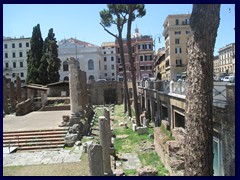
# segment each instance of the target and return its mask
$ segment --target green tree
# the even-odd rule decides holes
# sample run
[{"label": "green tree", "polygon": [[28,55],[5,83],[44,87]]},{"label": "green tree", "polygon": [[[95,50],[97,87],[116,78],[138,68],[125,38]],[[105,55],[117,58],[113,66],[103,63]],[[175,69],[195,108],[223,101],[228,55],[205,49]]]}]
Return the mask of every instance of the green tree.
[{"label": "green tree", "polygon": [[43,45],[43,55],[41,59],[41,63],[38,70],[40,75],[41,80],[41,84],[45,85],[48,84],[49,81],[48,76],[47,67],[48,69],[48,60],[49,56],[47,50],[47,45],[46,38]]},{"label": "green tree", "polygon": [[[117,39],[119,46],[120,50],[120,54],[121,60],[123,67],[124,85],[125,99],[127,99],[127,104],[128,106],[126,108],[126,102],[124,108],[125,113],[127,108],[128,110],[128,114],[130,117],[132,116],[131,111],[130,96],[129,98],[127,79],[126,74],[125,59],[124,55],[123,44],[122,33],[124,25],[127,21],[127,20],[126,16],[128,11],[127,9],[127,5],[123,4],[109,4],[107,5],[108,9],[103,9],[105,10],[100,11],[101,23],[99,23],[103,26],[104,30]],[[106,27],[111,27],[113,24],[117,26],[118,34],[119,35],[116,35],[109,31]]]},{"label": "green tree", "polygon": [[187,79],[186,109],[185,112],[186,127],[185,148],[185,175],[196,176],[194,175],[209,176],[213,176],[213,124],[212,120],[213,86],[213,55],[216,38],[220,20],[220,4],[194,4],[190,20],[191,33],[187,48],[188,54]]},{"label": "green tree", "polygon": [[133,57],[131,41],[131,32],[132,20],[133,22],[136,18],[137,17],[142,17],[146,14],[146,10],[144,5],[142,4],[129,4],[128,6],[127,4],[128,10],[128,14],[127,33],[127,40],[129,59],[131,69],[132,81],[133,90],[134,104],[135,113],[136,121],[136,125],[138,126],[142,125],[140,123],[140,113],[138,103],[137,91],[136,82],[136,70],[134,66],[134,62],[132,58]]},{"label": "green tree", "polygon": [[51,83],[58,82],[60,77],[59,72],[60,67],[61,63],[60,59],[58,57],[58,47],[57,42],[55,37],[55,33],[53,33],[53,29],[51,28],[49,31],[48,36],[45,41],[46,45],[47,60],[48,64],[47,70],[48,76],[48,83]]},{"label": "green tree", "polygon": [[42,54],[43,44],[43,40],[41,34],[40,26],[38,23],[33,29],[31,40],[30,41],[30,45],[31,43],[30,49],[27,54],[27,67],[28,65],[27,73],[27,77],[26,82],[29,83],[33,83],[40,84],[41,82],[40,73],[39,75],[38,69],[41,63]]}]

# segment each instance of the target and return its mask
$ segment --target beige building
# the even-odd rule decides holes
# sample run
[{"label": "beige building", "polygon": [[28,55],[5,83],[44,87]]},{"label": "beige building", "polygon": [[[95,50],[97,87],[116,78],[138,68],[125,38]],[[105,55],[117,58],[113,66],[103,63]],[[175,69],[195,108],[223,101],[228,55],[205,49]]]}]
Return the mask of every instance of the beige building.
[{"label": "beige building", "polygon": [[223,73],[225,73],[235,75],[235,43],[230,43],[232,44],[229,44],[224,47],[220,48],[218,52],[219,52],[219,58],[214,60],[214,72],[216,76],[218,76]]},{"label": "beige building", "polygon": [[103,73],[102,78],[108,80],[116,80],[116,52],[115,43],[113,42],[103,42],[101,46],[103,57],[103,64],[104,68],[103,69]]},{"label": "beige building", "polygon": [[165,65],[165,70],[161,70],[161,77],[165,77],[167,81],[168,80],[172,80],[172,79],[176,80],[180,77],[182,72],[186,71],[187,65],[187,42],[190,34],[190,30],[189,21],[191,15],[189,14],[178,14],[174,15],[168,15],[163,25],[164,26],[164,30],[162,34],[165,38],[165,63],[161,63],[163,68]]}]

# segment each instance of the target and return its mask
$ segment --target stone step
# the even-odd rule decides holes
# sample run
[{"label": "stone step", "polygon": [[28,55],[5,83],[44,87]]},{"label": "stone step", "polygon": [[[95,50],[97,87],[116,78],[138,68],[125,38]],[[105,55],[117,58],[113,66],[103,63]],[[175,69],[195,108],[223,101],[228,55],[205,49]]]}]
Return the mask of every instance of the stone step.
[{"label": "stone step", "polygon": [[7,133],[8,134],[3,133],[3,137],[11,137],[16,136],[14,137],[19,136],[34,136],[49,135],[65,134],[68,132],[66,131],[38,131],[36,132],[23,132]]},{"label": "stone step", "polygon": [[[10,146],[24,147],[27,146],[39,146],[54,145],[64,145],[64,140],[60,140],[62,141],[50,141],[34,142],[28,142],[16,143],[18,142],[10,144]],[[5,144],[2,146],[6,147],[9,145]]]},{"label": "stone step", "polygon": [[17,139],[15,140],[26,139],[32,139],[47,138],[60,138],[65,137],[66,133],[62,133],[60,134],[46,134],[30,135],[26,135],[28,136],[21,135],[9,136],[7,137],[3,136],[3,140],[12,140]]},{"label": "stone step", "polygon": [[37,138],[31,139],[33,138],[25,139],[15,139],[17,138],[13,139],[5,139],[3,140],[3,144],[16,143],[20,143],[27,142],[25,143],[30,142],[38,142],[53,141],[60,141],[64,140],[64,137],[52,137],[54,138],[50,137],[48,138],[44,138],[40,137],[42,138],[39,138],[35,139]]},{"label": "stone step", "polygon": [[65,144],[64,137],[66,136],[68,128],[60,128],[56,129],[50,129],[38,130],[18,131],[4,132],[3,135],[3,146],[7,148],[10,144],[10,147],[14,147],[14,146],[18,147],[17,150],[31,150],[46,149],[50,149],[63,148]]},{"label": "stone step", "polygon": [[57,145],[53,144],[55,145],[51,145],[37,146],[26,146],[18,147],[18,151],[33,150],[49,149],[62,149],[64,146],[64,144]]},{"label": "stone step", "polygon": [[59,128],[53,129],[41,129],[37,130],[39,129],[33,130],[26,130],[12,131],[6,131],[2,133],[7,134],[20,133],[25,132],[25,133],[32,132],[42,132],[57,131],[66,131],[69,129],[65,127],[63,127],[61,128],[60,126]]}]

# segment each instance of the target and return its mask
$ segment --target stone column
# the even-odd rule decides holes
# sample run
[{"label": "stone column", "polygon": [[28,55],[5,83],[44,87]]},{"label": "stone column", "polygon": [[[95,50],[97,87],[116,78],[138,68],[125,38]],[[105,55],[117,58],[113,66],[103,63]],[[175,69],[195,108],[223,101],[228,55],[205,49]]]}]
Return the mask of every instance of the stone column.
[{"label": "stone column", "polygon": [[108,139],[111,137],[109,137],[110,133],[110,129],[109,129],[107,120],[104,116],[100,116],[99,119],[99,129],[100,143],[103,149],[103,161],[104,173],[108,174],[106,175],[111,175],[112,173],[111,167],[110,154],[110,144]]},{"label": "stone column", "polygon": [[96,145],[90,144],[88,147],[88,156],[89,166],[90,176],[102,176],[104,175],[103,164],[102,150],[102,146],[100,145],[94,144]]},{"label": "stone column", "polygon": [[3,106],[4,112],[5,114],[9,114],[7,98],[7,90],[6,79],[4,75],[3,80]]},{"label": "stone column", "polygon": [[[106,119],[107,124],[106,122],[106,124],[107,128],[106,126],[107,132],[109,132],[108,136],[109,144],[110,145],[111,144],[111,134],[110,130],[111,132],[110,118],[110,113],[108,108],[104,107],[104,109],[103,114]],[[111,147],[109,145],[109,148]]]},{"label": "stone column", "polygon": [[42,106],[44,106],[47,102],[47,93],[46,92],[42,92],[41,94],[41,98]]},{"label": "stone column", "polygon": [[16,87],[17,101],[19,104],[22,100],[21,93],[21,81],[19,77],[20,76],[17,76],[16,81]]},{"label": "stone column", "polygon": [[15,95],[14,86],[13,82],[10,82],[10,104],[11,102],[12,111],[15,111],[16,109],[16,102]]},{"label": "stone column", "polygon": [[78,92],[78,72],[76,64],[77,61],[72,57],[71,56],[68,62],[69,62],[69,80],[70,98],[70,107],[71,111],[70,120],[70,126],[74,124],[78,124],[78,120],[79,120],[78,114],[82,111],[82,107],[80,104],[82,103],[78,102],[82,100],[81,99]]}]

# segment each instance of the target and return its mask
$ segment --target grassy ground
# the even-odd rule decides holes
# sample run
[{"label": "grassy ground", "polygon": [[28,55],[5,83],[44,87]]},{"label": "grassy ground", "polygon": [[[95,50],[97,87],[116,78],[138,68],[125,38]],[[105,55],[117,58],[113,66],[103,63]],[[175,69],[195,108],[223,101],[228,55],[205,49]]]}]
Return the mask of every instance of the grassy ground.
[{"label": "grassy ground", "polygon": [[41,165],[21,166],[17,166],[3,167],[3,176],[85,176],[89,175],[89,169],[88,164],[87,155],[88,154],[84,153],[81,157],[81,161],[79,162],[71,163],[53,164]]},{"label": "grassy ground", "polygon": [[[120,153],[137,153],[140,159],[143,166],[145,166],[150,165],[154,167],[158,170],[158,174],[159,176],[163,176],[168,175],[168,172],[163,165],[154,149],[154,139],[149,136],[149,134],[153,134],[154,130],[152,127],[148,128],[148,134],[140,135],[138,135],[136,131],[135,133],[132,129],[132,123],[126,118],[124,113],[123,112],[123,106],[121,105],[117,105],[115,106],[114,115],[114,134],[115,134],[117,138],[116,137],[114,141],[114,145],[117,154]],[[132,169],[134,170],[126,170],[124,171],[126,175],[132,176],[136,175],[136,170]],[[120,122],[127,123],[128,127],[128,128],[123,127],[118,125]]]}]

